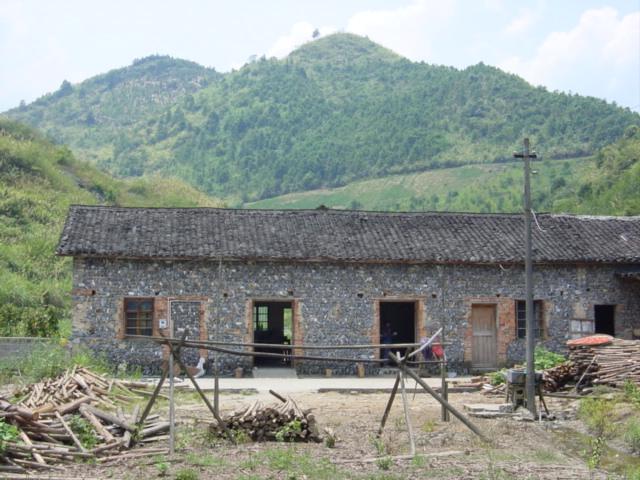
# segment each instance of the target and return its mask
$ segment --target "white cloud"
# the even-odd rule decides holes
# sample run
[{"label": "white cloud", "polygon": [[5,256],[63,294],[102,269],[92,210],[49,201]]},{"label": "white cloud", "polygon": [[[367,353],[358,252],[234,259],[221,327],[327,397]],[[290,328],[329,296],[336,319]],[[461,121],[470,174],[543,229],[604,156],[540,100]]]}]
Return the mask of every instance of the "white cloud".
[{"label": "white cloud", "polygon": [[286,56],[292,51],[303,44],[313,39],[313,33],[317,28],[321,36],[333,33],[338,30],[334,27],[330,26],[316,27],[310,23],[305,21],[294,23],[289,33],[278,38],[272,46],[267,52],[267,57],[273,57],[282,58]]},{"label": "white cloud", "polygon": [[432,43],[436,33],[442,29],[455,12],[456,6],[455,1],[421,0],[413,0],[409,5],[391,10],[369,10],[356,13],[349,19],[346,31],[368,37],[374,41],[380,43],[396,52],[413,60],[423,60],[428,58],[432,52]]},{"label": "white cloud", "polygon": [[523,9],[510,23],[505,29],[505,33],[512,35],[517,34],[521,34],[529,30],[532,25],[537,21],[538,17],[536,13],[529,9]]},{"label": "white cloud", "polygon": [[520,75],[532,83],[545,85],[553,89],[570,90],[579,85],[582,94],[603,96],[603,87],[607,98],[614,99],[619,96],[617,89],[625,88],[638,92],[640,83],[640,10],[621,17],[616,10],[610,7],[585,11],[576,26],[570,30],[550,33],[541,44],[532,58],[526,59],[516,56],[504,60],[499,67]]}]

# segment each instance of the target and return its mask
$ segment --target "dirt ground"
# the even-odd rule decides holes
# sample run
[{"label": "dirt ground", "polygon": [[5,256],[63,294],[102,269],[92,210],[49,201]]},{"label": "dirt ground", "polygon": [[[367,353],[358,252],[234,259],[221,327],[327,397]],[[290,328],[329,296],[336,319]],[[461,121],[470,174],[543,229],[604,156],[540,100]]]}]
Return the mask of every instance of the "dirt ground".
[{"label": "dirt ground", "polygon": [[[150,478],[207,479],[358,479],[418,479],[427,478],[450,479],[578,479],[620,478],[607,472],[589,469],[575,439],[566,435],[566,422],[526,422],[509,419],[471,419],[492,441],[487,445],[459,421],[442,422],[439,403],[425,393],[409,394],[410,412],[415,435],[418,455],[412,459],[393,458],[410,452],[400,395],[396,399],[385,432],[380,440],[376,440],[376,434],[388,395],[379,393],[299,393],[292,396],[302,408],[313,408],[321,430],[325,427],[333,429],[338,439],[333,449],[322,443],[248,443],[237,445],[222,440],[209,438],[206,427],[212,419],[204,404],[192,392],[180,394],[177,409],[177,453],[171,458],[164,454],[100,464],[73,465],[64,473],[82,478],[146,479]],[[276,401],[268,394],[236,394],[221,394],[221,412],[228,412],[259,399],[264,402]],[[452,393],[449,399],[461,411],[464,403],[500,403],[503,397],[490,397],[475,393]],[[572,411],[568,400],[548,399],[550,410],[561,412]],[[167,403],[163,402],[155,410],[165,416],[167,412]],[[166,446],[164,441],[157,446]]]}]

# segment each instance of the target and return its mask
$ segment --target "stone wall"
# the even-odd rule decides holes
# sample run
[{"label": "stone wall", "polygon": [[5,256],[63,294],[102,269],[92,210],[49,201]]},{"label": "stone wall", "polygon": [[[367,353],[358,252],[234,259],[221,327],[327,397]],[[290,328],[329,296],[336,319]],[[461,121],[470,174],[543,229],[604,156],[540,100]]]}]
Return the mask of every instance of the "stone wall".
[{"label": "stone wall", "polygon": [[[523,268],[517,266],[429,265],[379,265],[312,263],[224,263],[220,269],[217,261],[147,261],[92,259],[74,259],[74,341],[87,344],[118,362],[141,365],[147,373],[158,371],[164,353],[152,341],[128,339],[122,334],[122,303],[125,296],[155,297],[158,311],[154,321],[159,322],[167,315],[167,303],[174,301],[198,301],[203,315],[199,336],[231,343],[252,341],[252,302],[256,300],[287,300],[294,304],[294,343],[337,344],[370,343],[379,337],[377,310],[379,301],[396,300],[415,301],[417,306],[417,337],[436,331],[444,323],[448,356],[456,369],[463,371],[469,364],[470,308],[475,303],[496,303],[498,315],[498,364],[508,364],[524,357],[524,341],[516,339],[514,299],[524,299]],[[535,298],[544,302],[544,344],[553,350],[563,351],[566,340],[575,334],[576,321],[583,329],[593,324],[593,304],[616,304],[616,335],[630,337],[633,328],[640,327],[640,283],[620,280],[614,274],[619,268],[607,266],[536,266],[534,270]],[[300,372],[317,373],[330,366],[335,373],[354,374],[354,364],[299,363],[295,366]],[[249,370],[252,366],[251,358],[222,355],[219,363],[226,374],[239,365]],[[375,358],[377,351],[344,351],[340,354],[364,358]],[[319,352],[326,357],[335,352]]]}]

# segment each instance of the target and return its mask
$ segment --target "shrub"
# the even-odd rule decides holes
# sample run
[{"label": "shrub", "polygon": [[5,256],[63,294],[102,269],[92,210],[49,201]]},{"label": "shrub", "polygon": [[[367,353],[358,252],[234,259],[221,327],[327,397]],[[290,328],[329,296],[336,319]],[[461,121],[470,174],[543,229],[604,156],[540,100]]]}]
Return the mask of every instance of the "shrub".
[{"label": "shrub", "polygon": [[4,452],[7,443],[15,440],[19,437],[19,433],[17,428],[11,424],[5,423],[3,419],[0,419],[0,455]]},{"label": "shrub", "polygon": [[70,428],[76,435],[83,446],[87,449],[93,449],[98,443],[98,439],[91,425],[82,417],[76,414],[71,417],[68,423]]},{"label": "shrub", "polygon": [[503,384],[506,380],[506,370],[502,370],[498,371],[490,373],[489,372],[490,383],[491,385],[496,386]]},{"label": "shrub", "polygon": [[548,350],[543,347],[536,347],[535,352],[535,357],[534,366],[536,370],[544,370],[552,368],[565,362],[566,358],[559,354],[552,352]]},{"label": "shrub", "polygon": [[583,420],[596,437],[610,437],[615,431],[614,415],[609,401],[603,399],[591,398],[585,398],[581,400],[578,412],[579,417]]}]

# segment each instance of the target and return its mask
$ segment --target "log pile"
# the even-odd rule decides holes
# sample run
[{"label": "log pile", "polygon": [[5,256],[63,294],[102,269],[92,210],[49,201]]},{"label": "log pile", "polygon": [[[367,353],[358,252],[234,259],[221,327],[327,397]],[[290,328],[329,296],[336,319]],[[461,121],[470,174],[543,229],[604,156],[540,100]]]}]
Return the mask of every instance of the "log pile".
[{"label": "log pile", "polygon": [[[82,460],[92,459],[101,462],[128,456],[120,452],[135,446],[141,446],[166,438],[165,432],[169,430],[169,423],[161,421],[157,415],[149,415],[142,424],[138,425],[139,407],[134,407],[131,415],[125,415],[121,406],[117,403],[120,398],[130,401],[134,399],[126,385],[114,380],[109,380],[83,368],[69,370],[62,375],[30,386],[21,391],[22,399],[21,403],[13,403],[4,398],[0,398],[0,428],[9,432],[7,441],[0,441],[0,476],[9,473],[28,473],[34,470],[64,471],[60,464]],[[128,455],[156,454],[166,452],[166,448],[143,447]],[[98,404],[113,408],[109,411],[97,407]]]},{"label": "log pile", "polygon": [[20,399],[19,404],[25,407],[33,409],[41,414],[58,409],[64,414],[68,410],[76,409],[79,405],[90,401],[104,406],[108,408],[115,408],[118,403],[127,403],[133,400],[137,400],[144,393],[138,389],[134,389],[129,386],[137,384],[114,379],[109,379],[93,372],[87,368],[74,366],[57,377],[30,384],[15,393],[16,397]]},{"label": "log pile", "polygon": [[[298,441],[306,442],[311,441],[320,442],[322,440],[317,427],[315,417],[310,410],[301,410],[292,398],[288,398],[278,404],[263,405],[261,401],[256,401],[243,410],[233,412],[222,419],[226,428],[236,436],[241,431],[254,441],[285,441],[289,442]],[[224,433],[222,427],[216,423],[212,423],[209,428],[213,435],[222,437]]]},{"label": "log pile", "polygon": [[575,364],[576,376],[581,376],[585,373],[580,386],[585,387],[594,384],[602,384],[620,387],[628,380],[640,385],[640,341],[612,338],[609,343],[598,345],[569,345],[569,358]]},{"label": "log pile", "polygon": [[546,370],[542,372],[542,383],[544,391],[551,392],[556,392],[570,382],[574,381],[579,374],[575,364],[569,361],[570,362],[565,362],[557,366]]}]

